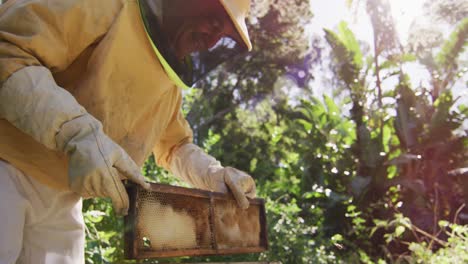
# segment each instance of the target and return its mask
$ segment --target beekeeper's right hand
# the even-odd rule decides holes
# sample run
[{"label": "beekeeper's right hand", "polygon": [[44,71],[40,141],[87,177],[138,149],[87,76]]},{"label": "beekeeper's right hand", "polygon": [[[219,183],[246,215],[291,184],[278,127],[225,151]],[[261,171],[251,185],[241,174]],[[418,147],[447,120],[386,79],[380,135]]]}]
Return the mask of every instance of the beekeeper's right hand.
[{"label": "beekeeper's right hand", "polygon": [[128,196],[120,178],[136,182],[145,188],[149,188],[149,184],[145,182],[138,167],[123,149],[104,133],[100,122],[89,114],[75,99],[71,94],[57,85],[48,69],[41,66],[28,66],[11,75],[0,89],[0,118],[6,119],[16,127],[37,140],[50,149],[66,153],[69,159],[68,169],[69,184],[71,189],[86,198],[93,197],[111,197],[116,214],[125,215],[128,210]]}]

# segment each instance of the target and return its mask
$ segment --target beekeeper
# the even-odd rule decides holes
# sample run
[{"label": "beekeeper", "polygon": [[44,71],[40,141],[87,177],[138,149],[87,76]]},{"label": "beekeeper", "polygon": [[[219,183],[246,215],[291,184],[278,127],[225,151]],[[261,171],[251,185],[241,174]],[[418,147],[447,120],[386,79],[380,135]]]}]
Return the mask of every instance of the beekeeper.
[{"label": "beekeeper", "polygon": [[245,23],[251,0],[38,0],[10,0],[0,7],[0,263],[84,263],[84,228],[81,197],[110,197],[117,213],[124,216],[128,209],[128,197],[121,180],[126,179],[149,188],[139,170],[152,151],[158,164],[195,187],[215,191],[226,192],[229,188],[242,208],[249,207],[247,198],[255,196],[255,183],[249,175],[233,168],[225,167],[192,143],[192,132],[181,111],[182,96],[181,89],[191,85],[218,64],[240,53],[252,49]]}]

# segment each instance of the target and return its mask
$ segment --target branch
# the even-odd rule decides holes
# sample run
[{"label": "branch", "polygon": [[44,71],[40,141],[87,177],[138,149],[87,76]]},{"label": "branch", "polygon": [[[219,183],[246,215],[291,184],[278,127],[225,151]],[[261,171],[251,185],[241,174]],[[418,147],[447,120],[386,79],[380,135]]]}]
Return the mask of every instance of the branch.
[{"label": "branch", "polygon": [[376,81],[376,85],[378,93],[378,107],[379,109],[378,114],[380,125],[380,131],[379,135],[381,144],[383,144],[383,126],[384,128],[383,114],[379,111],[383,111],[382,92],[380,73],[380,67],[378,57],[380,55],[380,51],[378,49],[378,39],[376,29],[377,28],[373,27],[374,39],[373,37],[374,45],[374,61],[375,69]]},{"label": "branch", "polygon": [[465,203],[461,205],[456,212],[454,218],[453,222],[456,224],[457,224],[457,220],[459,215],[463,209],[466,205]]},{"label": "branch", "polygon": [[237,105],[233,105],[229,107],[218,112],[218,113],[208,120],[200,124],[199,127],[208,126],[210,125],[217,120],[223,117],[232,111],[237,107]]}]

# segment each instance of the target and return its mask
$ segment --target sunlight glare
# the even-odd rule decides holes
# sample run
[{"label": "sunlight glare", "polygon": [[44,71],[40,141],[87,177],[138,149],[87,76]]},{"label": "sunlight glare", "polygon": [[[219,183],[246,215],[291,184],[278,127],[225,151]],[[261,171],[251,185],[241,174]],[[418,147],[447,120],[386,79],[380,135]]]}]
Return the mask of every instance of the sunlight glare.
[{"label": "sunlight glare", "polygon": [[423,16],[423,10],[422,5],[423,7],[424,0],[390,0],[391,7],[392,11],[392,15],[394,19],[396,27],[400,40],[404,43],[406,43],[410,26],[415,19]]}]

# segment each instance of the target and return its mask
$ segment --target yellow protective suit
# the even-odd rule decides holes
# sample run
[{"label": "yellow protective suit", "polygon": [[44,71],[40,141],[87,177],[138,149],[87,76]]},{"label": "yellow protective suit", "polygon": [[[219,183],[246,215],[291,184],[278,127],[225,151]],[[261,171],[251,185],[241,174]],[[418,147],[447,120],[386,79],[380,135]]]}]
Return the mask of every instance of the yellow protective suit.
[{"label": "yellow protective suit", "polygon": [[[69,91],[86,110],[103,123],[105,133],[126,150],[140,167],[152,150],[159,165],[168,168],[172,153],[181,145],[192,141],[192,132],[181,112],[182,91],[175,86],[164,71],[147,37],[140,15],[137,0],[11,0],[0,6],[0,84],[6,81],[10,75],[26,66],[41,65],[51,70],[58,85]],[[0,119],[0,157],[39,181],[57,189],[68,189],[67,168],[67,160],[65,154],[53,152],[16,128],[4,119]]]}]

